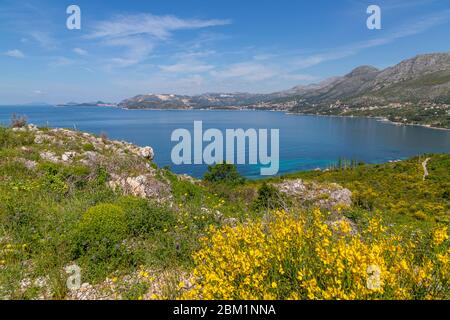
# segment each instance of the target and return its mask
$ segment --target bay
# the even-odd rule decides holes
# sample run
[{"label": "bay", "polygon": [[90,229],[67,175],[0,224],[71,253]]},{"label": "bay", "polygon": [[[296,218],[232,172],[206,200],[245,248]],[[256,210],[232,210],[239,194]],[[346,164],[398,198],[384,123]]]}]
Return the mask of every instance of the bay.
[{"label": "bay", "polygon": [[[62,127],[84,131],[97,134],[104,133],[111,139],[125,140],[143,146],[153,146],[155,153],[155,162],[160,166],[169,166],[175,173],[184,173],[200,178],[206,170],[207,165],[173,165],[171,158],[171,150],[176,143],[171,141],[171,135],[174,129],[183,128],[192,131],[194,121],[202,121],[204,129],[213,128],[221,129],[224,134],[225,129],[280,129],[280,174],[302,170],[310,170],[318,168],[327,168],[341,158],[351,159],[371,163],[380,163],[407,158],[424,153],[450,153],[450,131],[433,129],[417,126],[402,126],[367,118],[332,117],[293,115],[280,112],[265,111],[185,110],[128,110],[112,107],[67,107],[45,106],[0,106],[0,124],[8,125],[13,113],[26,116],[29,122],[39,126]],[[259,178],[259,165],[239,165],[238,170],[248,178]]]}]

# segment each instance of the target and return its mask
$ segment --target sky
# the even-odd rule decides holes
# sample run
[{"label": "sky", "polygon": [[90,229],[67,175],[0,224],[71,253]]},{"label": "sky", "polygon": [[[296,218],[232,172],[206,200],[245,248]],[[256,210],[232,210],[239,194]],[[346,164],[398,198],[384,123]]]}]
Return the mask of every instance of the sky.
[{"label": "sky", "polygon": [[[176,0],[126,1],[44,0],[34,1],[0,0],[0,104],[16,104],[36,102],[56,103],[98,101],[117,102],[135,95],[152,93],[197,94],[208,92],[240,92],[267,93],[288,89],[294,86],[319,82],[329,77],[346,74],[359,65],[372,65],[379,68],[385,68],[418,54],[450,51],[450,0],[318,0],[314,1],[290,0]],[[69,30],[65,24],[69,16],[65,11],[69,5],[77,5],[81,10],[81,30]],[[381,10],[381,29],[369,30],[366,25],[368,5],[378,5]]]}]

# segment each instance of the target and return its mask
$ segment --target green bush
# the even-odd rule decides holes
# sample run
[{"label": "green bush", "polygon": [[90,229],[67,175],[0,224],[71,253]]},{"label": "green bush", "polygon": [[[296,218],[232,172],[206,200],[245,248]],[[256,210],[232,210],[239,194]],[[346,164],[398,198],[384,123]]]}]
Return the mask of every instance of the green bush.
[{"label": "green bush", "polygon": [[237,169],[235,165],[226,163],[222,163],[220,164],[216,164],[208,167],[207,173],[205,173],[204,178],[205,181],[216,183],[226,183],[235,185],[244,183],[245,179],[241,176]]},{"label": "green bush", "polygon": [[85,272],[84,276],[90,279],[99,279],[103,278],[110,272],[115,271],[121,264],[126,264],[128,259],[123,242],[126,238],[128,233],[127,228],[126,217],[123,209],[118,206],[110,204],[99,204],[90,208],[85,212],[77,225],[72,239],[73,243],[73,250],[72,254],[74,259],[80,259],[82,267]]},{"label": "green bush", "polygon": [[23,145],[30,145],[32,144],[34,140],[34,136],[29,132],[14,132],[9,129],[0,126],[0,150],[4,148],[8,148],[15,147]]},{"label": "green bush", "polygon": [[374,209],[375,204],[376,200],[379,196],[377,192],[374,191],[371,187],[367,187],[366,189],[359,190],[353,192],[353,203],[357,206],[370,211]]},{"label": "green bush", "polygon": [[130,235],[135,236],[139,236],[152,235],[174,226],[175,220],[173,213],[165,208],[153,203],[151,203],[144,199],[132,197],[122,197],[116,204],[123,210],[125,215],[127,228]]},{"label": "green bush", "polygon": [[87,178],[89,174],[89,169],[86,167],[77,165],[68,167],[52,163],[45,162],[39,165],[39,169],[44,172],[43,176],[41,178],[41,183],[44,188],[55,193],[55,194],[62,195],[66,194],[72,186],[76,188],[81,188],[85,186],[87,182]]},{"label": "green bush", "polygon": [[94,145],[90,143],[85,143],[87,144],[83,144],[82,147],[83,151],[94,151],[95,149]]},{"label": "green bush", "polygon": [[97,168],[96,177],[96,181],[99,185],[103,185],[104,184],[108,181],[109,175],[109,174],[105,168],[103,167],[99,167]]},{"label": "green bush", "polygon": [[9,146],[11,144],[12,140],[12,135],[10,131],[3,127],[0,127],[0,147],[5,148]]},{"label": "green bush", "polygon": [[273,186],[265,182],[258,188],[258,195],[253,204],[253,208],[256,210],[271,210],[276,209],[283,208],[287,199]]}]

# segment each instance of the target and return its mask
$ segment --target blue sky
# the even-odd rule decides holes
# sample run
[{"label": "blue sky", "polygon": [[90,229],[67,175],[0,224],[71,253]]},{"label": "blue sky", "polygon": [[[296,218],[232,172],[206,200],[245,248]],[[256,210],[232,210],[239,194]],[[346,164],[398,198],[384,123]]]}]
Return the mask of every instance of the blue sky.
[{"label": "blue sky", "polygon": [[[270,92],[319,81],[331,76],[341,75],[360,65],[368,64],[383,68],[421,53],[450,51],[450,4],[448,0],[350,0],[332,1],[268,0],[248,1],[224,0],[78,1],[32,1],[0,0],[0,104],[26,103],[34,101],[57,103],[72,101],[80,102],[98,100],[118,102],[125,98],[143,93],[163,93],[194,94],[208,92]],[[367,7],[371,4],[380,5],[382,12],[382,30],[370,30],[366,27]],[[67,30],[66,25],[66,7],[76,3],[81,9],[81,30]]]}]

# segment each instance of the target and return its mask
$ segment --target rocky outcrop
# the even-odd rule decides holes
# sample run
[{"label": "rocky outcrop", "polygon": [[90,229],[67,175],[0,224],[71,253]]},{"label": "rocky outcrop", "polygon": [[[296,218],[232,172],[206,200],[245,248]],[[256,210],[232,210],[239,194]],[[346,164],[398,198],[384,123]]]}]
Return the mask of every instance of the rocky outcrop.
[{"label": "rocky outcrop", "polygon": [[324,209],[331,210],[337,206],[351,206],[352,202],[351,198],[352,194],[351,191],[335,183],[327,183],[327,184],[305,181],[298,179],[293,180],[287,180],[273,185],[281,192],[286,195],[291,199],[306,207],[319,207]]},{"label": "rocky outcrop", "polygon": [[109,186],[115,190],[120,189],[124,194],[131,195],[144,198],[149,198],[156,199],[160,201],[165,201],[171,199],[170,189],[167,184],[163,182],[158,180],[151,174],[141,175],[134,177],[126,177],[112,174],[109,182]]},{"label": "rocky outcrop", "polygon": [[[108,175],[108,185],[115,190],[120,190],[125,194],[151,199],[161,202],[171,198],[171,189],[170,182],[159,177],[157,173],[158,169],[153,168],[150,163],[154,157],[154,150],[149,146],[140,147],[124,141],[115,141],[85,133],[59,128],[42,130],[33,125],[29,125],[15,130],[23,132],[27,131],[33,133],[35,143],[39,150],[39,156],[42,160],[63,165],[82,164],[89,167],[93,170],[104,168]],[[36,167],[36,163],[23,158],[20,162],[31,169]]]}]

